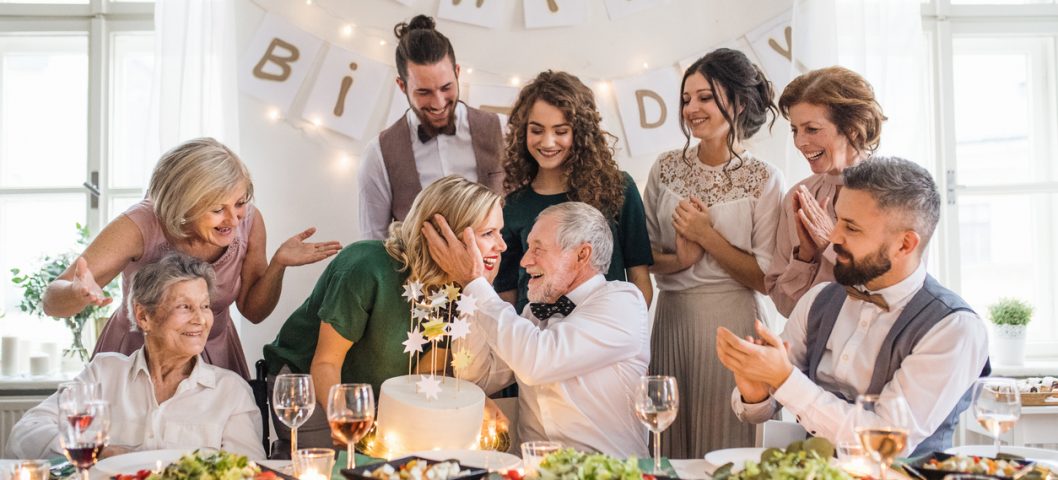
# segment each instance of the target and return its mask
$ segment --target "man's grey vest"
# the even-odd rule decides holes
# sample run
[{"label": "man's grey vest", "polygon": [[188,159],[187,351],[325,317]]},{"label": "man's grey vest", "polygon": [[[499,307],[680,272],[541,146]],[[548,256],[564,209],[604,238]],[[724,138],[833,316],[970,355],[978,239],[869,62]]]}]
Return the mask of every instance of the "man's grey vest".
[{"label": "man's grey vest", "polygon": [[[927,275],[923,286],[911,299],[900,314],[881,345],[869,386],[865,394],[880,394],[886,384],[890,382],[905,357],[909,355],[923,336],[939,322],[950,314],[960,311],[973,311],[959,295],[941,286],[932,276]],[[808,355],[807,369],[803,372],[818,385],[817,371],[838,316],[847,296],[844,286],[835,282],[826,286],[815,299],[808,313],[806,342]],[[928,437],[919,444],[911,456],[919,456],[935,451],[942,451],[951,447],[954,430],[961,412],[970,406],[972,387],[964,395],[938,428]],[[990,364],[987,360],[981,377],[990,374]],[[840,393],[832,392],[851,404],[855,399],[844,398]]]},{"label": "man's grey vest", "polygon": [[[412,145],[413,137],[405,115],[399,118],[395,123],[380,133],[379,143],[383,161],[390,182],[391,194],[391,215],[394,220],[404,220],[416,196],[423,188],[415,162]],[[466,106],[473,149],[477,166],[478,182],[500,195],[503,195],[503,172],[501,163],[503,142],[498,115]]]}]

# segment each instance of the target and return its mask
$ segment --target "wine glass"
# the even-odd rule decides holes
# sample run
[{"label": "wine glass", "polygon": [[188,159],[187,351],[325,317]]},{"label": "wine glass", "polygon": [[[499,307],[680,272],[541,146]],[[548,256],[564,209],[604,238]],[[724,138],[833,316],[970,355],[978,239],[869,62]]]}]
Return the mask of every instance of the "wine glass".
[{"label": "wine glass", "polygon": [[660,451],[661,433],[672,424],[676,417],[679,403],[679,394],[676,379],[670,376],[645,376],[641,378],[634,397],[634,410],[637,418],[654,433],[654,474],[665,473],[662,469]]},{"label": "wine glass", "polygon": [[913,424],[909,407],[904,397],[896,396],[888,399],[883,403],[878,395],[861,395],[856,398],[855,409],[855,431],[864,449],[871,459],[879,464],[879,479],[885,480],[887,471],[897,456],[904,452],[908,439],[908,427]]},{"label": "wine glass", "polygon": [[371,384],[336,384],[331,387],[328,394],[327,411],[328,420],[333,436],[346,443],[347,449],[347,469],[355,468],[355,445],[370,429],[374,421],[375,411],[375,404],[373,390]]},{"label": "wine glass", "polygon": [[293,459],[297,449],[297,428],[306,422],[314,411],[316,403],[313,381],[311,376],[307,374],[279,374],[275,380],[273,394],[273,408],[279,420],[291,430],[291,458]]},{"label": "wine glass", "polygon": [[978,379],[974,386],[972,406],[974,414],[978,422],[993,436],[996,450],[996,458],[1000,454],[1001,435],[1012,429],[1020,417],[1021,411],[1020,393],[1016,381],[1010,378],[995,378],[988,377]]},{"label": "wine glass", "polygon": [[57,389],[58,401],[60,409],[65,408],[69,410],[77,410],[90,401],[102,400],[100,394],[100,383],[90,382],[72,381],[60,383]]},{"label": "wine glass", "polygon": [[83,480],[89,480],[89,470],[97,461],[100,454],[109,440],[110,414],[109,405],[106,401],[90,400],[71,409],[60,407],[59,435],[60,443],[68,459],[79,471]]}]

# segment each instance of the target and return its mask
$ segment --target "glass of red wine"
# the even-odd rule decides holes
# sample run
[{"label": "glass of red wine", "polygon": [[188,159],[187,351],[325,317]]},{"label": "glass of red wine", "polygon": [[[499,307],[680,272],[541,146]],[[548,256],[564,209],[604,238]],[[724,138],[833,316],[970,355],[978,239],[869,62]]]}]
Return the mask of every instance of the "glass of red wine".
[{"label": "glass of red wine", "polygon": [[368,384],[335,384],[329,390],[327,406],[328,420],[332,433],[332,437],[343,442],[347,445],[347,457],[346,468],[350,469],[355,468],[355,445],[370,429],[374,422],[375,412],[375,403],[372,386]]},{"label": "glass of red wine", "polygon": [[99,456],[109,439],[110,415],[109,405],[106,401],[92,400],[83,403],[75,408],[69,408],[69,405],[60,407],[59,422],[60,443],[70,461],[79,471],[83,480],[89,480],[89,470],[98,460]]}]

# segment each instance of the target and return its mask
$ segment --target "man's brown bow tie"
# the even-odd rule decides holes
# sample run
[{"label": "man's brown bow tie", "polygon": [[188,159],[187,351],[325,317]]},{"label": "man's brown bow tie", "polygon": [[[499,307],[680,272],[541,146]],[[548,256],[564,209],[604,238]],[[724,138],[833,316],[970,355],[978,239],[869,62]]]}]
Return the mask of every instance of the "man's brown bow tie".
[{"label": "man's brown bow tie", "polygon": [[888,312],[890,308],[888,304],[881,294],[872,294],[861,291],[851,286],[847,286],[845,287],[848,297],[874,304],[884,311]]},{"label": "man's brown bow tie", "polygon": [[423,124],[419,124],[417,131],[418,137],[422,143],[426,143],[434,138],[439,134],[450,135],[455,135],[456,131],[456,127],[454,122],[452,122],[439,130],[428,128]]}]

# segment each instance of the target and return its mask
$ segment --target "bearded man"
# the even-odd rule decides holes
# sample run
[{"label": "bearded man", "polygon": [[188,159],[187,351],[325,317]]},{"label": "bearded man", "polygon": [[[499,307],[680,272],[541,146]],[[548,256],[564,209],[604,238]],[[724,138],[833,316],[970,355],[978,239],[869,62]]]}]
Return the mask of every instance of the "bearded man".
[{"label": "bearded man", "polygon": [[[901,454],[915,456],[950,447],[958,415],[969,405],[969,390],[978,377],[989,374],[987,333],[982,321],[961,298],[928,275],[922,258],[939,218],[941,198],[927,170],[905,159],[876,157],[844,170],[844,184],[836,203],[837,222],[830,238],[836,254],[835,283],[818,284],[799,300],[780,338],[757,322],[758,338],[740,338],[722,327],[717,334],[718,357],[733,372],[736,384],[731,403],[738,418],[756,424],[770,419],[780,406],[792,412],[809,433],[839,443],[855,442],[855,398],[861,394],[879,395],[876,422],[907,431],[907,445]],[[904,402],[911,417],[901,422],[894,412]]]},{"label": "bearded man", "polygon": [[469,107],[459,100],[459,68],[450,40],[437,30],[431,17],[419,14],[409,22],[395,25],[394,32],[398,39],[394,61],[398,72],[396,83],[407,99],[410,107],[406,113],[369,143],[363,155],[358,177],[359,221],[361,239],[384,240],[393,221],[404,219],[415,197],[424,187],[445,176],[457,175],[483,184],[502,196],[503,171],[501,161],[503,147],[502,128],[498,115]]}]

